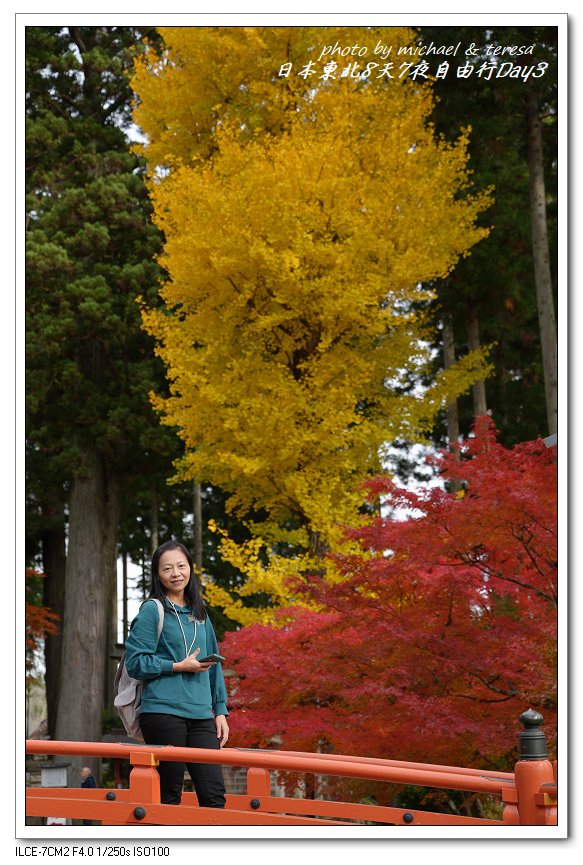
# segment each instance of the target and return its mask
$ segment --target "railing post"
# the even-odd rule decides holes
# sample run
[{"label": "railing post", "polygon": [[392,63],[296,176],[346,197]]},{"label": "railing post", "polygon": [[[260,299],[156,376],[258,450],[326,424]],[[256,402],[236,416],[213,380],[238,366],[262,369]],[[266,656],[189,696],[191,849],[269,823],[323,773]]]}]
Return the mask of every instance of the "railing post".
[{"label": "railing post", "polygon": [[132,803],[137,802],[148,804],[160,804],[160,778],[156,767],[159,762],[150,751],[142,751],[130,752],[130,762],[132,767],[129,778],[130,799]]},{"label": "railing post", "polygon": [[260,807],[261,797],[268,797],[271,795],[270,780],[270,773],[268,769],[250,767],[247,771],[247,785],[246,789],[247,795],[251,797],[251,805],[254,809]]},{"label": "railing post", "polygon": [[[520,715],[520,720],[525,729],[519,733],[519,757],[515,767],[515,782],[518,795],[518,803],[519,825],[557,825],[557,807],[555,773],[552,765],[548,759],[545,735],[540,728],[544,720],[542,714],[530,709]],[[547,786],[549,792],[544,792]]]}]

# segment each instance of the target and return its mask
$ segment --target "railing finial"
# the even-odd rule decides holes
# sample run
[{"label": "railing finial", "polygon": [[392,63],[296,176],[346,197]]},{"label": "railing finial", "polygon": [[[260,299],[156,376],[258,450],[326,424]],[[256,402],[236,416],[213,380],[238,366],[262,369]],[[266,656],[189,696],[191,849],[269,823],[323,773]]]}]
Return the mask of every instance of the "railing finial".
[{"label": "railing finial", "polygon": [[538,712],[530,708],[521,714],[519,719],[525,729],[519,733],[519,760],[547,760],[548,758],[545,733],[540,729],[544,721],[543,716]]}]

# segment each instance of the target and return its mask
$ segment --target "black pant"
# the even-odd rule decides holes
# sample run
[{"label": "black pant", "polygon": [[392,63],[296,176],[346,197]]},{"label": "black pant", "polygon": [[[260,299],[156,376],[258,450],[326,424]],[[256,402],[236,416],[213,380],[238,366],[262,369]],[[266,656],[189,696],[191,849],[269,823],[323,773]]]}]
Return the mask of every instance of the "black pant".
[{"label": "black pant", "polygon": [[[207,763],[202,764],[161,761],[158,767],[161,790],[161,802],[165,804],[180,804],[182,794],[185,764],[193,782],[199,805],[205,807],[224,808],[226,800],[222,768],[219,764]],[[141,730],[146,744],[201,748],[220,749],[220,742],[213,719],[193,719],[159,713],[142,713],[140,719]]]}]

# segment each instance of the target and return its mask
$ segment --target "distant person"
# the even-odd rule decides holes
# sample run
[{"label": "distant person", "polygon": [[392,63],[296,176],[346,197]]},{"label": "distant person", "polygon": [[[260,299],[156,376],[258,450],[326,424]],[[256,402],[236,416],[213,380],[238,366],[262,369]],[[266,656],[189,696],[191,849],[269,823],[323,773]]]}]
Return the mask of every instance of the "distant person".
[{"label": "distant person", "polygon": [[[152,557],[150,594],[132,623],[126,642],[126,667],[130,676],[145,682],[140,710],[140,727],[146,744],[219,749],[227,743],[229,732],[226,703],[227,693],[220,663],[202,663],[196,660],[218,652],[217,640],[206,610],[194,571],[192,558],[183,545],[173,540],[159,546]],[[225,789],[221,765],[212,763],[186,763],[200,807],[225,808]],[[161,761],[158,766],[162,803],[179,805],[182,797],[185,763]],[[149,599],[158,599],[164,606],[164,622],[162,632],[157,642],[159,616],[157,605]]]},{"label": "distant person", "polygon": [[[88,767],[84,767],[80,770],[81,782],[81,788],[96,788],[96,783],[92,773],[92,770]],[[93,821],[83,819],[83,825],[93,825]]]}]

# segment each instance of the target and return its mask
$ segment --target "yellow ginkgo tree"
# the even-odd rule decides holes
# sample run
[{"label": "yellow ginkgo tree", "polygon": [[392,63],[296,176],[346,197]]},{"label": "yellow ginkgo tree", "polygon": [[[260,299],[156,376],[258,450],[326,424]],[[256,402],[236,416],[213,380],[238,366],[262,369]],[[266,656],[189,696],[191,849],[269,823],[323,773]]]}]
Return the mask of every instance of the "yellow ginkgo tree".
[{"label": "yellow ginkgo tree", "polygon": [[[323,43],[404,44],[413,40],[413,32],[394,28],[162,28],[163,50],[146,52],[136,64],[136,120],[148,139],[144,146],[155,221],[164,234],[162,309],[143,308],[144,327],[154,336],[170,382],[170,397],[152,396],[164,422],[178,428],[186,453],[176,468],[178,479],[199,478],[227,491],[231,509],[250,524],[257,543],[240,550],[225,537],[223,554],[248,577],[241,594],[267,593],[276,605],[287,601],[286,576],[306,574],[325,552],[341,546],[343,527],[359,523],[363,481],[380,468],[384,448],[398,436],[413,440],[428,432],[439,410],[488,371],[484,352],[467,355],[417,394],[402,386],[409,373],[428,373],[431,285],[451,271],[460,257],[489,232],[476,221],[490,203],[489,191],[471,191],[467,163],[467,129],[451,144],[437,137],[429,121],[433,100],[431,84],[399,77],[306,79],[293,70],[317,58]],[[222,589],[208,585],[208,598],[242,623],[270,615],[268,609],[254,613]],[[292,559],[275,555],[278,543],[296,554]],[[284,61],[293,64],[288,76],[277,74]]]}]

